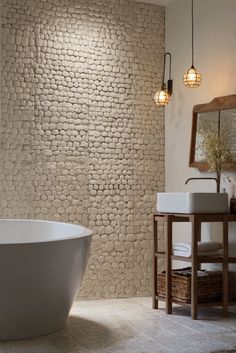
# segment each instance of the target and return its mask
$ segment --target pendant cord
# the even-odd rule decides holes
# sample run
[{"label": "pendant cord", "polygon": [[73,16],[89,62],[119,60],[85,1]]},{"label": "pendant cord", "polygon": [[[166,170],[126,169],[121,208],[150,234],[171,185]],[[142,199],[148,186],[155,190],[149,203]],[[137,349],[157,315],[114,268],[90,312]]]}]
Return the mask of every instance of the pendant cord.
[{"label": "pendant cord", "polygon": [[193,4],[193,0],[192,1],[192,8],[191,12],[192,20],[192,66],[194,66],[194,11],[193,6],[194,8]]}]

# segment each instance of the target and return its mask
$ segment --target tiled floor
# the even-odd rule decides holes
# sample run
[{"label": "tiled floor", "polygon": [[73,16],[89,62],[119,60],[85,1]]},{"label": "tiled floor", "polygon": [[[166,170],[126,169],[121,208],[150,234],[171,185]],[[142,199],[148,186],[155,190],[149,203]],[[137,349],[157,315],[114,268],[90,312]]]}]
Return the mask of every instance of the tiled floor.
[{"label": "tiled floor", "polygon": [[0,342],[0,353],[194,353],[227,352],[236,349],[236,311],[232,312],[229,318],[223,320],[220,315],[220,309],[213,309],[200,313],[200,320],[192,321],[189,316],[189,312],[182,308],[176,307],[173,315],[166,315],[164,310],[151,310],[151,298],[133,298],[125,299],[75,302],[67,323],[64,329],[53,334],[34,339],[16,342]]}]

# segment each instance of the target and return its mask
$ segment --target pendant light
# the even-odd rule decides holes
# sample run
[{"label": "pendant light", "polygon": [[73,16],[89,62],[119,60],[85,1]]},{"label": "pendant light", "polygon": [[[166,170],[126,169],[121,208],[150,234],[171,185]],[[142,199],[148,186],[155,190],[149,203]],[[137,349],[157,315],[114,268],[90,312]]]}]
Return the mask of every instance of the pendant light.
[{"label": "pendant light", "polygon": [[185,73],[183,78],[183,82],[186,87],[191,88],[195,88],[200,86],[202,79],[201,73],[194,67],[194,16],[193,11],[194,13],[194,7],[193,0],[192,1],[192,8],[191,12],[192,22],[192,65]]},{"label": "pendant light", "polygon": [[[172,95],[172,90],[173,82],[171,78],[171,54],[168,52],[167,51],[164,55],[164,64],[163,73],[161,90],[156,92],[154,96],[154,101],[156,105],[160,106],[164,106],[168,104],[170,100],[170,96]],[[166,58],[168,54],[169,56],[169,78],[166,86],[165,80],[166,62]]]}]

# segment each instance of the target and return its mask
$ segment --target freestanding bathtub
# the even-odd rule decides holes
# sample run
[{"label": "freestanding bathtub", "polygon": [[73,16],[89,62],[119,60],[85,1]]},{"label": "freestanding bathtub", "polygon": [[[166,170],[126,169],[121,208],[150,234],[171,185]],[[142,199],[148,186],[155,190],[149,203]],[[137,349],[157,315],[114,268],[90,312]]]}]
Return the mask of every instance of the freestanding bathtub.
[{"label": "freestanding bathtub", "polygon": [[0,222],[0,340],[11,340],[22,339],[44,335],[62,328],[66,320],[76,293],[80,286],[89,255],[92,231],[81,226],[57,222],[32,220],[2,220]]}]

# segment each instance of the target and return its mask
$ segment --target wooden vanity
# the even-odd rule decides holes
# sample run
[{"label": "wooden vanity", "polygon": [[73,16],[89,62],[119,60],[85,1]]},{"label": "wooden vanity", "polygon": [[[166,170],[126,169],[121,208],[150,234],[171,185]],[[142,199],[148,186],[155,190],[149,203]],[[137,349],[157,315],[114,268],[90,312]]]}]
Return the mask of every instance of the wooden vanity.
[{"label": "wooden vanity", "polygon": [[[236,222],[236,214],[188,214],[156,213],[154,217],[153,233],[154,237],[153,272],[154,285],[153,286],[153,308],[158,310],[158,301],[164,299],[158,296],[157,287],[158,263],[158,258],[164,258],[166,265],[166,295],[165,299],[166,305],[166,314],[172,314],[172,278],[171,274],[172,268],[172,260],[178,260],[191,263],[192,270],[191,283],[191,316],[193,320],[197,319],[198,309],[200,305],[197,301],[197,291],[198,287],[197,278],[197,272],[201,263],[222,263],[222,272],[223,290],[222,301],[219,303],[211,303],[208,305],[222,305],[222,314],[227,317],[228,311],[228,267],[229,263],[236,263],[236,257],[228,257],[228,226],[229,222]],[[198,241],[201,241],[201,223],[205,222],[221,222],[223,231],[223,237],[222,241],[223,249],[223,256],[215,257],[198,256],[198,249],[197,247]],[[191,257],[172,256],[172,228],[174,222],[191,222],[192,230],[191,239],[192,253]],[[158,251],[158,222],[162,221],[166,224],[166,230],[165,239],[166,249],[165,253]]]}]

